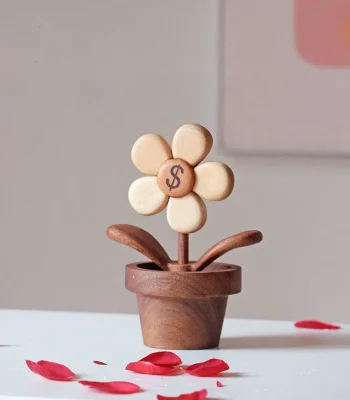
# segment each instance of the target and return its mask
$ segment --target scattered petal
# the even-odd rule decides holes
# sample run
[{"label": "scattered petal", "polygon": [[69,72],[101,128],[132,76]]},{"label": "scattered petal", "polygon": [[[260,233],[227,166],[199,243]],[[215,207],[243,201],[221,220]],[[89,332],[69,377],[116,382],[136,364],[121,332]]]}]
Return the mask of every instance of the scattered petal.
[{"label": "scattered petal", "polygon": [[215,376],[222,372],[227,370],[229,369],[229,365],[225,362],[222,360],[213,358],[201,363],[197,363],[190,366],[186,368],[183,368],[183,371],[191,375],[200,377],[204,377]]},{"label": "scattered petal", "polygon": [[226,385],[224,385],[219,381],[217,381],[216,384],[217,387],[223,387]]},{"label": "scattered petal", "polygon": [[93,362],[98,365],[108,365],[106,363],[101,361],[95,360]]},{"label": "scattered petal", "polygon": [[130,382],[122,381],[99,382],[94,381],[81,380],[79,383],[90,388],[101,392],[115,394],[131,394],[140,392],[141,390],[140,386]]},{"label": "scattered petal", "polygon": [[316,320],[303,320],[295,322],[294,326],[298,328],[312,329],[323,330],[337,330],[342,328],[338,325],[336,325],[329,323]]},{"label": "scattered petal", "polygon": [[176,397],[171,397],[167,396],[157,395],[157,400],[203,400],[207,399],[207,391],[206,389],[202,389],[202,390],[187,394],[183,394]]},{"label": "scattered petal", "polygon": [[177,366],[182,364],[182,362],[181,358],[174,353],[169,351],[161,351],[159,352],[155,352],[148,355],[140,360],[141,361],[146,361],[159,366],[161,365],[170,366]]},{"label": "scattered petal", "polygon": [[128,364],[125,369],[134,372],[142,374],[155,375],[167,375],[173,372],[174,372],[174,368],[169,366],[163,365],[156,365],[147,361],[136,361],[138,362],[133,362]]},{"label": "scattered petal", "polygon": [[26,363],[28,367],[32,372],[41,376],[47,379],[61,381],[71,381],[75,376],[74,372],[73,372],[68,368],[64,365],[53,362],[42,360],[35,362],[26,359]]}]

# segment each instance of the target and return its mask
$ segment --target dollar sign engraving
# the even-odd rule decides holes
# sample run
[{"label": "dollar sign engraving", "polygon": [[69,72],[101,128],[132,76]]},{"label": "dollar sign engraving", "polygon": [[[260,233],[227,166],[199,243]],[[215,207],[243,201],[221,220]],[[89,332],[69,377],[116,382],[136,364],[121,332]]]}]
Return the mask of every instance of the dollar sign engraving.
[{"label": "dollar sign engraving", "polygon": [[181,181],[179,177],[177,176],[179,172],[184,173],[184,171],[181,165],[173,165],[171,169],[171,174],[173,177],[171,184],[169,179],[166,179],[166,183],[169,188],[169,192],[170,191],[179,187],[181,183]]}]

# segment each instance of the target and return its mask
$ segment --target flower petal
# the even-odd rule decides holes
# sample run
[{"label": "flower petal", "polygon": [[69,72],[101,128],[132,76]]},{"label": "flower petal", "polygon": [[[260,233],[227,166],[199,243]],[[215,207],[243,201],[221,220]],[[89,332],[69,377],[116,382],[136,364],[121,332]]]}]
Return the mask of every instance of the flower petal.
[{"label": "flower petal", "polygon": [[166,206],[168,202],[168,197],[160,189],[158,185],[156,177],[151,176],[149,177],[144,177],[138,179],[132,183],[129,189],[128,195],[129,201],[133,209],[140,214],[145,215],[152,215],[158,213],[163,210]]},{"label": "flower petal", "polygon": [[106,363],[101,361],[95,360],[92,362],[98,365],[108,365]]},{"label": "flower petal", "polygon": [[98,382],[94,381],[80,380],[79,383],[92,389],[94,389],[100,392],[115,394],[131,394],[140,392],[141,390],[140,386],[130,382],[120,381]]},{"label": "flower petal", "polygon": [[181,364],[182,364],[182,362],[181,358],[174,353],[169,351],[158,351],[160,352],[155,352],[148,355],[140,360],[141,361],[147,361],[151,363],[156,365],[177,366]]},{"label": "flower petal", "polygon": [[164,138],[158,135],[152,134],[147,134],[140,137],[134,144],[132,148],[131,155],[132,160],[135,166],[143,173],[151,175],[157,175],[160,167],[164,162],[172,157],[172,153],[169,145]]},{"label": "flower petal", "polygon": [[208,162],[197,166],[194,170],[196,179],[193,191],[203,198],[208,200],[212,200],[216,201],[223,200],[231,194],[234,186],[234,176],[232,170],[225,164],[218,162]]},{"label": "flower petal", "polygon": [[182,159],[194,167],[201,162],[208,154],[212,148],[213,140],[212,136],[208,130],[202,126],[197,124],[188,124],[180,127],[176,132],[173,139],[172,145],[173,157]]},{"label": "flower petal", "polygon": [[226,385],[224,385],[219,381],[217,381],[216,384],[217,387],[223,387]]},{"label": "flower petal", "polygon": [[183,394],[176,397],[171,397],[167,396],[157,395],[157,400],[203,400],[207,399],[207,390],[205,389],[204,389],[191,393],[187,394]]},{"label": "flower petal", "polygon": [[329,323],[325,322],[316,320],[303,320],[295,322],[294,326],[298,328],[312,329],[323,330],[337,330],[342,328],[338,325],[336,325]]},{"label": "flower petal", "polygon": [[29,360],[25,360],[28,367],[32,372],[50,380],[65,381],[71,381],[75,376],[74,372],[73,372],[68,368],[64,365],[53,362],[42,360],[35,362]]},{"label": "flower petal", "polygon": [[222,372],[227,370],[229,369],[229,365],[225,362],[222,360],[213,358],[201,363],[197,363],[185,368],[182,370],[188,374],[199,377],[206,377],[215,376]]},{"label": "flower petal", "polygon": [[167,375],[172,373],[176,370],[172,367],[163,365],[156,365],[146,361],[136,361],[138,362],[133,362],[128,364],[125,369],[134,372],[142,374],[155,375]]},{"label": "flower petal", "polygon": [[196,232],[204,226],[207,218],[207,212],[206,207],[202,199],[195,193],[192,192],[181,198],[170,198],[167,210],[167,219],[171,228],[177,232],[182,233],[189,233]]}]

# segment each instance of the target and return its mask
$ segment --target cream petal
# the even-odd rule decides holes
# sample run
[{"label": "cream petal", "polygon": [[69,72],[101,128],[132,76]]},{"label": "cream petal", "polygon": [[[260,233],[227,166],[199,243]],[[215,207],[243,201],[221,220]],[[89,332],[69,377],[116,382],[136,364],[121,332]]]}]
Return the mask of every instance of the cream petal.
[{"label": "cream petal", "polygon": [[134,144],[132,148],[131,155],[132,160],[135,166],[143,173],[151,175],[157,175],[160,167],[165,161],[172,158],[172,153],[170,147],[164,138],[158,135],[152,134],[147,134],[140,137]]},{"label": "cream petal", "polygon": [[205,224],[207,217],[207,210],[203,200],[199,196],[192,192],[181,198],[170,198],[167,210],[167,219],[171,228],[177,232],[182,233],[192,233],[201,229]]},{"label": "cream petal", "polygon": [[187,124],[180,127],[175,133],[172,144],[173,157],[182,159],[189,163],[190,165],[195,166],[201,162],[208,154],[212,148],[213,140],[212,136],[208,130],[202,126],[197,124]]},{"label": "cream petal", "polygon": [[215,200],[213,201],[223,200],[231,194],[234,186],[234,175],[231,169],[225,164],[217,162],[207,162],[198,166],[194,169],[195,175],[195,183],[193,191],[206,200]]},{"label": "cream petal", "polygon": [[140,214],[145,215],[152,215],[158,213],[163,210],[166,206],[168,202],[168,197],[160,189],[157,182],[157,178],[152,176],[139,178],[132,183],[129,189],[128,195],[129,201],[133,209]]}]

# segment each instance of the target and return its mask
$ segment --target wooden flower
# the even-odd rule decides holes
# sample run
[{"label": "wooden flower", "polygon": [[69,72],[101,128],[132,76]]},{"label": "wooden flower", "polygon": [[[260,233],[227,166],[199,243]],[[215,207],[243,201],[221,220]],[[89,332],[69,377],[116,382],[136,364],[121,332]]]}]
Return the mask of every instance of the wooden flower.
[{"label": "wooden flower", "polygon": [[223,200],[229,196],[233,189],[234,183],[234,174],[227,165],[217,162],[207,162],[200,164],[212,149],[213,139],[209,131],[201,125],[187,124],[180,127],[175,133],[171,148],[162,136],[151,134],[142,135],[134,144],[131,154],[134,165],[143,173],[149,175],[138,179],[131,184],[128,195],[130,203],[134,210],[143,215],[152,215],[160,212],[167,206],[167,219],[170,227],[178,233],[178,256],[176,260],[169,256],[165,249],[153,235],[139,227],[126,224],[119,224],[111,225],[107,230],[108,237],[117,242],[122,243],[136,250],[148,258],[161,269],[174,272],[201,271],[207,267],[224,254],[234,249],[259,243],[262,239],[261,231],[253,230],[246,231],[225,238],[209,248],[197,261],[190,261],[189,254],[189,234],[197,231],[203,227],[206,221],[207,213],[203,199],[216,201]]},{"label": "wooden flower", "polygon": [[212,149],[213,139],[209,131],[201,125],[188,124],[180,127],[175,133],[171,148],[163,137],[153,134],[147,134],[139,138],[134,144],[131,154],[134,165],[143,173],[149,175],[138,179],[131,184],[128,195],[130,203],[134,210],[143,215],[152,215],[160,212],[167,206],[167,219],[171,228],[177,232],[184,234],[196,232],[204,226],[207,218],[206,207],[202,199],[216,201],[223,200],[231,194],[234,184],[234,176],[232,171],[227,165],[217,162],[207,162],[200,164]]}]

